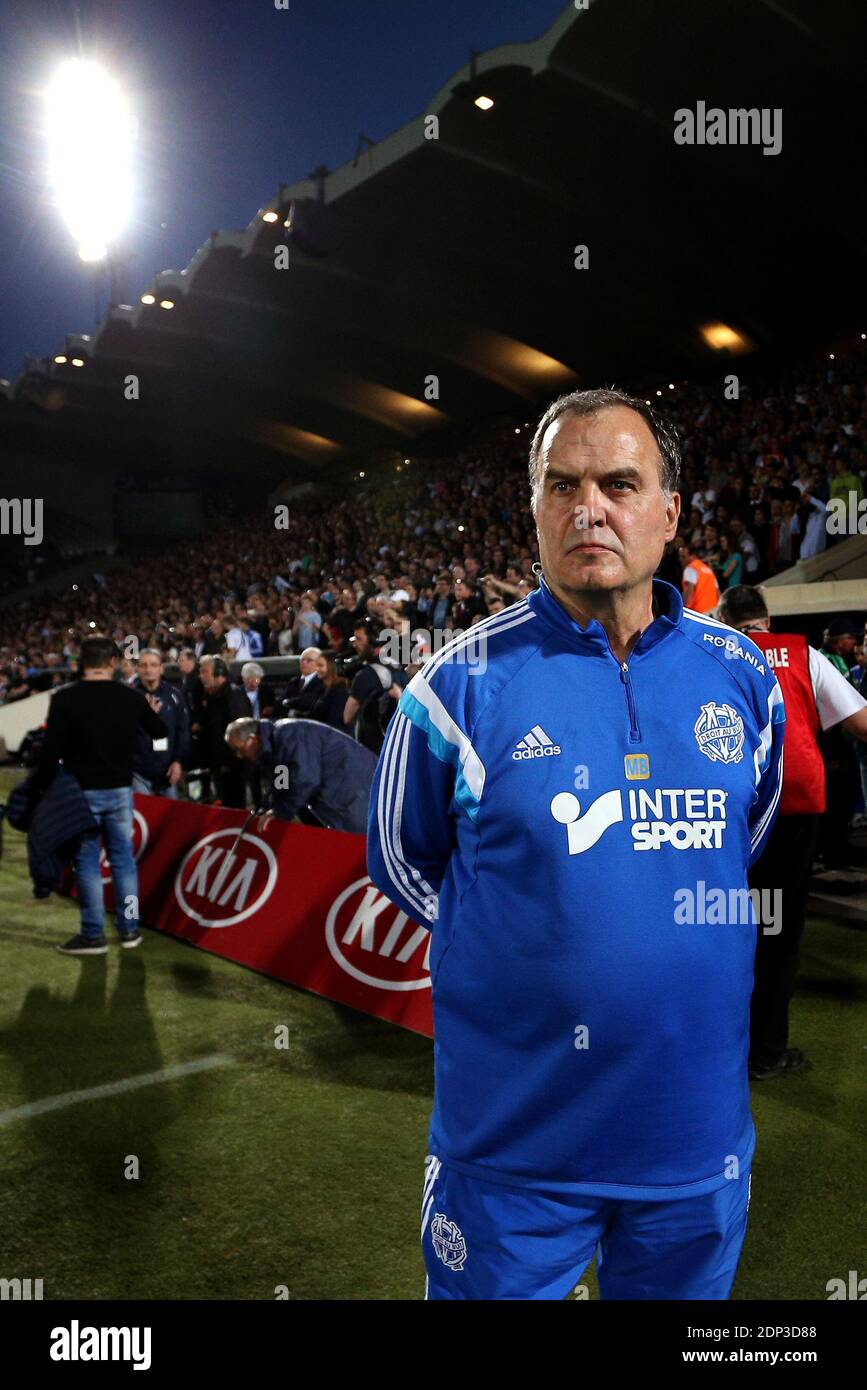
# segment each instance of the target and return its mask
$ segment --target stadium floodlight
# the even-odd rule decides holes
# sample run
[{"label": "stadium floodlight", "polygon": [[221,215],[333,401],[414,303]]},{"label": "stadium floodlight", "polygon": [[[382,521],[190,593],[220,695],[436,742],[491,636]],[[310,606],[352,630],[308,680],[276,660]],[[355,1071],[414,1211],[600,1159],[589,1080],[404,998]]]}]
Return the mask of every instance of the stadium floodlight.
[{"label": "stadium floodlight", "polygon": [[174,301],[168,299],[164,299],[160,301],[160,306],[162,309],[169,310],[175,307]]},{"label": "stadium floodlight", "polygon": [[753,345],[746,336],[730,326],[720,322],[704,324],[700,329],[701,335],[705,343],[714,350],[734,354],[748,352]]},{"label": "stadium floodlight", "polygon": [[475,98],[474,105],[478,108],[484,111],[490,110],[495,104],[493,99],[489,96],[482,94]]},{"label": "stadium floodlight", "polygon": [[61,354],[54,356],[54,362],[59,365],[66,364],[68,359],[66,355]]},{"label": "stadium floodlight", "polygon": [[279,215],[276,211],[269,209],[262,214],[262,220],[269,223],[276,222]]},{"label": "stadium floodlight", "polygon": [[141,294],[141,303],[147,305],[151,305],[155,303],[155,296],[149,293]]},{"label": "stadium floodlight", "polygon": [[84,360],[77,357],[71,358],[71,365],[79,368],[84,366]]},{"label": "stadium floodlight", "polygon": [[117,83],[96,62],[75,58],[61,63],[46,92],[46,131],[49,154],[49,175],[59,211],[78,247],[79,256],[85,261],[103,260],[128,223],[132,199],[132,149],[134,129],[133,115]]}]

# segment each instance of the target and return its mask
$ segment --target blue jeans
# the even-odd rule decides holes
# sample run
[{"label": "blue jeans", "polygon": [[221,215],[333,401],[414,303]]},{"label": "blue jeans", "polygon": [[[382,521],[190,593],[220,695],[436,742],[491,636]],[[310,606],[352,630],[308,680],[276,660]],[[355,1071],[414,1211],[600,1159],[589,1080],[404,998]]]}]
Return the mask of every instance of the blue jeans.
[{"label": "blue jeans", "polygon": [[81,838],[74,860],[78,886],[81,917],[81,934],[87,938],[101,938],[104,933],[104,912],[103,879],[100,870],[100,849],[103,841],[110,862],[116,907],[117,931],[127,933],[137,929],[139,914],[137,872],[132,851],[133,795],[131,786],[107,789],[86,789],[82,792],[99,826]]}]

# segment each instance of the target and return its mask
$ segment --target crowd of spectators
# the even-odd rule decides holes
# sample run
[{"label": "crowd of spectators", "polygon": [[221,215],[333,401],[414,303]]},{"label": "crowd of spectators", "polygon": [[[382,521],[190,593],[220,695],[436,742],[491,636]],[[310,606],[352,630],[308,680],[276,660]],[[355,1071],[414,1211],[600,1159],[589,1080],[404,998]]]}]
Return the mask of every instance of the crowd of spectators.
[{"label": "crowd of spectators", "polygon": [[[368,616],[379,629],[462,629],[524,596],[537,584],[532,568],[538,554],[529,502],[527,455],[534,423],[497,430],[446,458],[417,458],[386,476],[354,479],[352,492],[298,499],[284,527],[262,512],[109,574],[97,576],[70,592],[0,610],[0,703],[15,700],[68,679],[75,670],[81,639],[96,631],[111,635],[127,655],[125,676],[135,676],[136,652],[152,647],[174,662],[182,651],[242,661],[315,649],[331,654],[348,651],[357,620]],[[745,372],[737,399],[726,399],[721,388],[678,386],[652,401],[676,426],[683,446],[682,517],[678,541],[714,570],[721,590],[739,583],[757,583],[835,542],[826,525],[828,500],[853,494],[861,501],[867,475],[867,360],[855,355],[781,374],[771,385],[751,385]],[[679,583],[680,567],[673,547],[660,572]]]}]

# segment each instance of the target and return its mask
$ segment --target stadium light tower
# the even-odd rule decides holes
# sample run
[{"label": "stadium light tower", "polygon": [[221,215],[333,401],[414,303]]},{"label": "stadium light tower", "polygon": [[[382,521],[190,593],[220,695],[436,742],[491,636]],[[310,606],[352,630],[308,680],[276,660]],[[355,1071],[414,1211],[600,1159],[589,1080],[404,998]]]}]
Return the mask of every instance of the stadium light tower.
[{"label": "stadium light tower", "polygon": [[132,153],[134,126],[132,113],[117,82],[96,62],[75,57],[62,63],[50,83],[46,93],[46,129],[49,157],[49,175],[56,203],[83,261],[97,263],[108,260],[112,275],[112,297],[114,303],[118,262],[110,256],[129,220],[132,201]]}]

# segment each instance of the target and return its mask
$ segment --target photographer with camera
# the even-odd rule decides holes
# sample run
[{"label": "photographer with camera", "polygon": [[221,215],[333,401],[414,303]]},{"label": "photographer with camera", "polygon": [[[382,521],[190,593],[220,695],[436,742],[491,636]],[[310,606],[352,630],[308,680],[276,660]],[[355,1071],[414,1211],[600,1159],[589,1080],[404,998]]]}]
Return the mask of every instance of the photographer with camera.
[{"label": "photographer with camera", "polygon": [[338,673],[351,680],[349,695],[343,710],[343,721],[348,730],[354,730],[355,739],[376,754],[381,749],[387,726],[408,680],[404,669],[382,656],[381,650],[385,637],[369,617],[356,622],[353,637],[354,655],[343,662]]}]

